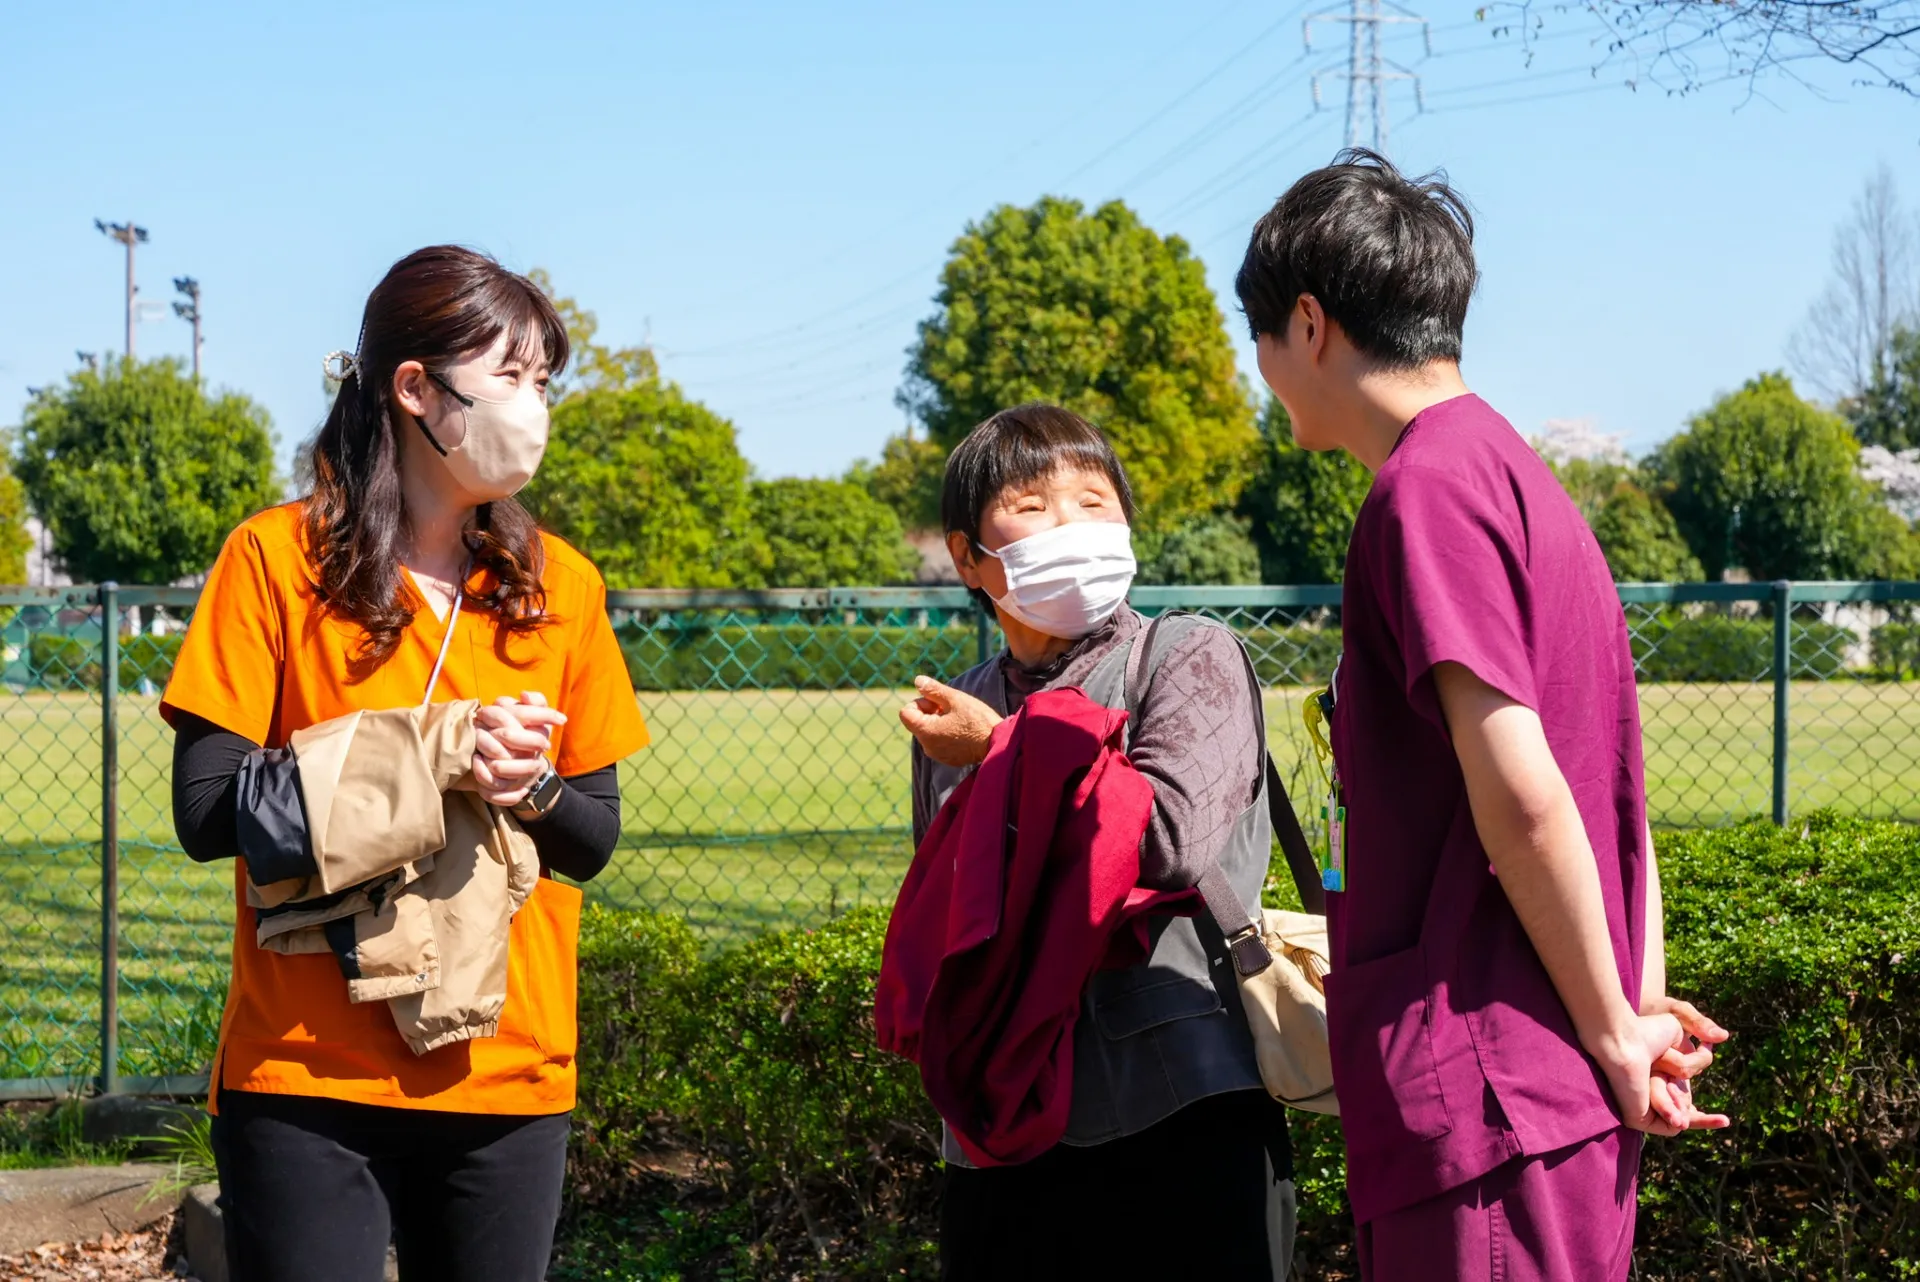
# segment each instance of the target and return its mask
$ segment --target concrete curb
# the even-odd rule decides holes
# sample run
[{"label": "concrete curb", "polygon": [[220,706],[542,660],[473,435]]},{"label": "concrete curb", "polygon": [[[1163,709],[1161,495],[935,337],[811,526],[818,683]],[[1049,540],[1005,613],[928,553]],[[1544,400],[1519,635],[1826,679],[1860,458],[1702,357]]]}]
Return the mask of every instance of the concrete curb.
[{"label": "concrete curb", "polygon": [[127,1164],[0,1171],[0,1255],[18,1254],[48,1242],[92,1241],[109,1232],[123,1233],[152,1226],[176,1209],[172,1199],[142,1200],[171,1167],[149,1164]]}]

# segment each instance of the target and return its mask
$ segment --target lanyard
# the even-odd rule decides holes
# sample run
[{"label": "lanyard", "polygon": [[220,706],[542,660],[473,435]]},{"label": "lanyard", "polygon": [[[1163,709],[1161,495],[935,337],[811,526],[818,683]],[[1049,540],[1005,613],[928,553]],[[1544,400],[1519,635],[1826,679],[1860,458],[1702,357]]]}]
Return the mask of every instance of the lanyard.
[{"label": "lanyard", "polygon": [[1346,812],[1337,764],[1334,760],[1329,734],[1334,698],[1332,685],[1311,692],[1303,708],[1303,720],[1327,790],[1322,812],[1325,840],[1317,854],[1322,886],[1328,892],[1343,892],[1346,888],[1346,860],[1345,856]]},{"label": "lanyard", "polygon": [[446,630],[421,703],[424,708],[430,704],[448,654],[460,616],[466,581],[470,573],[471,563],[470,557],[463,567],[447,622]]}]

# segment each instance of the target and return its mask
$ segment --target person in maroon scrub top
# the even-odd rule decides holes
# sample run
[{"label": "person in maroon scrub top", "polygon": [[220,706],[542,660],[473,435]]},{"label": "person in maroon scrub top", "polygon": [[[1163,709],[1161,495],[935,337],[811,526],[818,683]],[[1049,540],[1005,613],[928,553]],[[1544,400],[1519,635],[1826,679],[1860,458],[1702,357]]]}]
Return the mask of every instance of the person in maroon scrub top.
[{"label": "person in maroon scrub top", "polygon": [[1333,809],[1345,822],[1326,826],[1332,966],[1327,982],[1328,1017],[1363,1277],[1377,1279],[1626,1279],[1630,1270],[1641,1137],[1728,1124],[1693,1107],[1690,1083],[1727,1033],[1666,991],[1659,883],[1646,812],[1635,674],[1622,610],[1602,551],[1552,473],[1507,421],[1465,386],[1459,368],[1463,323],[1476,280],[1470,210],[1442,179],[1409,180],[1375,154],[1352,151],[1298,181],[1257,225],[1236,282],[1264,379],[1286,410],[1301,448],[1348,450],[1375,475],[1351,536],[1343,592],[1344,653],[1332,687]]}]

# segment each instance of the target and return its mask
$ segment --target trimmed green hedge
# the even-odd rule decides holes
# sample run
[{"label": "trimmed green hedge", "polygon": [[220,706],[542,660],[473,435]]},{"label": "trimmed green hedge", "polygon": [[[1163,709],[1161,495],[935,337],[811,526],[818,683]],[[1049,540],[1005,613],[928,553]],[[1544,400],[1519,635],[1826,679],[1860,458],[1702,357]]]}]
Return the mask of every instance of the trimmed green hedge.
[{"label": "trimmed green hedge", "polygon": [[[758,689],[840,690],[905,688],[918,673],[953,676],[976,663],[979,643],[972,629],[799,623],[641,628],[629,625],[618,630],[635,688],[643,692]],[[1765,679],[1773,665],[1773,630],[1770,620],[1712,614],[1692,617],[1671,610],[1638,620],[1631,643],[1642,682],[1748,682]],[[1255,627],[1244,631],[1262,683],[1275,686],[1326,683],[1338,660],[1343,640],[1338,626]],[[1856,637],[1849,629],[1816,620],[1797,620],[1792,628],[1792,676],[1796,679],[1828,679],[1842,674]],[[1920,674],[1920,624],[1884,624],[1872,637],[1873,669],[1883,675]]]},{"label": "trimmed green hedge", "polygon": [[1898,621],[1885,624],[1873,630],[1871,637],[1871,663],[1876,675],[1896,680],[1920,677],[1920,622]]},{"label": "trimmed green hedge", "polygon": [[1264,685],[1323,685],[1329,682],[1340,657],[1343,641],[1338,627],[1291,626],[1282,628],[1262,627],[1246,630],[1242,634],[1254,658],[1257,675]]},{"label": "trimmed green hedge", "polygon": [[[56,692],[97,691],[101,688],[101,658],[99,637],[83,637],[64,633],[40,632],[29,636],[26,653],[30,678],[36,687]],[[184,639],[183,632],[157,636],[143,633],[120,637],[119,690],[136,690],[144,677],[157,688],[166,686]]]},{"label": "trimmed green hedge", "polygon": [[[1766,678],[1773,670],[1773,623],[1766,619],[1740,619],[1714,613],[1690,617],[1670,611],[1636,621],[1630,620],[1632,649],[1641,682],[1748,682]],[[1844,671],[1846,651],[1857,639],[1849,629],[1815,620],[1794,621],[1790,631],[1790,671],[1793,679],[1830,679]]]},{"label": "trimmed green hedge", "polygon": [[582,919],[581,1096],[575,1115],[567,1216],[555,1278],[578,1279],[929,1277],[939,1127],[911,1065],[875,1049],[871,1001],[887,919],[876,909],[855,910],[816,930],[774,933],[702,959],[696,936],[679,918],[616,912],[591,904]]},{"label": "trimmed green hedge", "polygon": [[1666,837],[1661,844],[1673,986],[1736,1033],[1701,1086],[1703,1102],[1734,1116],[1733,1130],[1653,1147],[1642,1197],[1643,1277],[1920,1277],[1920,1030],[1912,1015],[1920,1006],[1920,828],[1820,815],[1784,832],[1762,822],[1724,832],[1696,832]]},{"label": "trimmed green hedge", "polygon": [[971,629],[798,623],[783,624],[638,628],[630,625],[617,630],[636,691],[648,692],[762,689],[826,690],[906,688],[920,674],[955,675],[976,664],[978,639]]},{"label": "trimmed green hedge", "polygon": [[[973,666],[978,660],[978,638],[970,628],[790,623],[786,624],[638,628],[630,624],[617,630],[635,689],[644,692],[759,689],[833,690],[905,688],[920,674],[951,677]],[[1256,628],[1246,632],[1262,682],[1274,685],[1324,683],[1333,671],[1342,644],[1338,629],[1304,627]]]},{"label": "trimmed green hedge", "polygon": [[[677,919],[590,908],[583,928],[581,1094],[559,1277],[579,1279],[933,1277],[938,1127],[911,1066],[873,1049],[870,999],[885,927],[881,912],[855,911],[818,930],[773,935],[703,959],[693,933]],[[1643,1176],[1638,1276],[1658,1278],[1920,1277],[1920,1071],[1920,828],[1820,815],[1786,832],[1764,824],[1662,837],[1672,985],[1736,1032],[1699,1088],[1702,1101],[1735,1117],[1726,1133],[1649,1142]],[[1296,1117],[1294,1137],[1301,1206],[1300,1270],[1308,1278],[1353,1270],[1337,1121]]]}]

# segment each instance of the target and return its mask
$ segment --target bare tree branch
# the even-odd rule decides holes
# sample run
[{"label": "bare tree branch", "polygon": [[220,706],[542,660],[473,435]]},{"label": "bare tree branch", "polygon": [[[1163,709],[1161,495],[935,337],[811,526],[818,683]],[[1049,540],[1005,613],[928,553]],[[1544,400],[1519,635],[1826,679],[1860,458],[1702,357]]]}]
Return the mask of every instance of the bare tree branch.
[{"label": "bare tree branch", "polygon": [[1793,336],[1791,358],[1794,367],[1821,395],[1836,403],[1859,395],[1889,358],[1895,327],[1920,317],[1920,223],[1902,208],[1890,168],[1883,164],[1855,200],[1848,218],[1836,229],[1832,250],[1832,279]]},{"label": "bare tree branch", "polygon": [[1826,61],[1849,69],[1858,83],[1920,97],[1920,0],[1495,0],[1478,11],[1483,19],[1497,19],[1528,43],[1546,23],[1545,14],[1586,14],[1602,22],[1610,35],[1605,62],[1628,60],[1635,64],[1648,82],[1681,94],[1726,79],[1745,79],[1751,88],[1767,75],[1785,72],[1795,80],[1794,64]]}]

